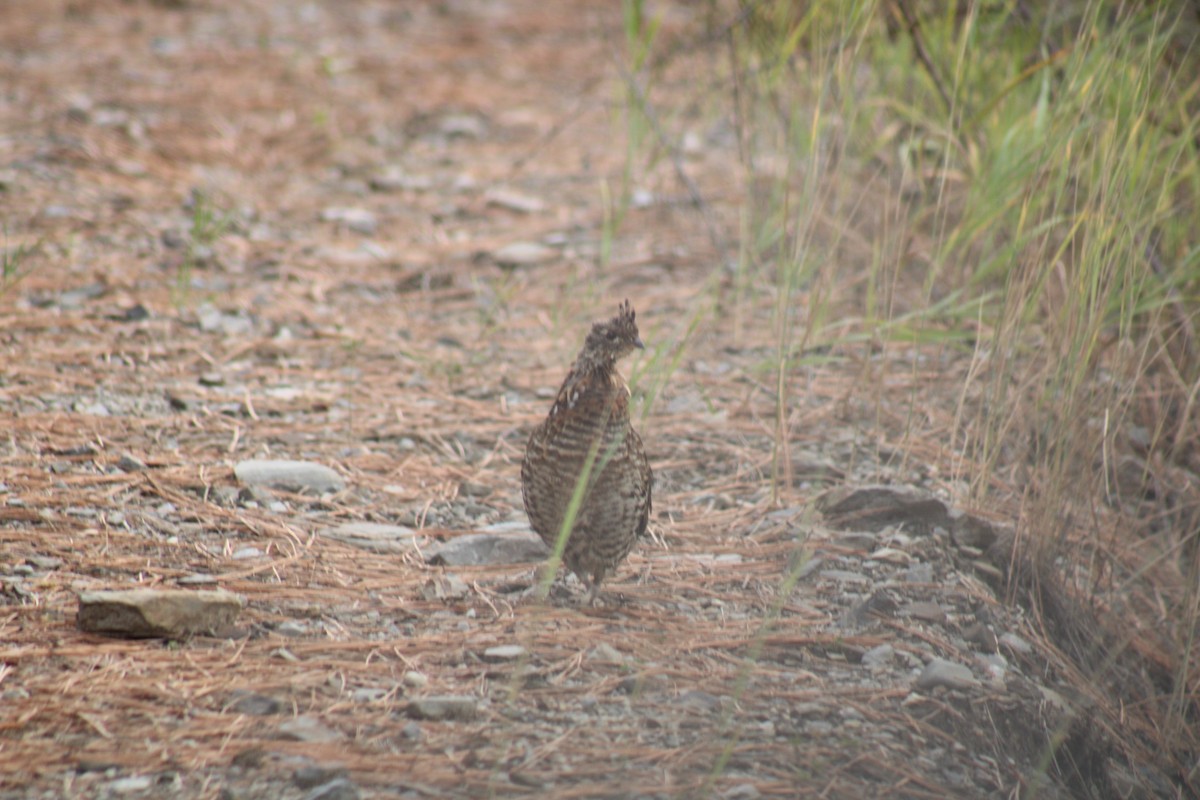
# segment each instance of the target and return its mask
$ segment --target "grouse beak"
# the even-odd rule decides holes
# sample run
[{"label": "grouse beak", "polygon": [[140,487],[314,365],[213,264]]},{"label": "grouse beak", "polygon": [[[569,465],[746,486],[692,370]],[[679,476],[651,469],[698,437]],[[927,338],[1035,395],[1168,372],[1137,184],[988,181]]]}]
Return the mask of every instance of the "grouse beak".
[{"label": "grouse beak", "polygon": [[644,345],[640,337],[636,337],[633,342],[633,345],[638,349],[644,350]]}]

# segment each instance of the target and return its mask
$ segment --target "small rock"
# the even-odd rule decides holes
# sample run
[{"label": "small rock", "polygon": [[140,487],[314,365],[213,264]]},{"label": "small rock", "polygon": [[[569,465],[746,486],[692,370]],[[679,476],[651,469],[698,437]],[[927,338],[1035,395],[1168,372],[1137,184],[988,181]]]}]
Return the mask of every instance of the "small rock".
[{"label": "small rock", "polygon": [[430,679],[421,672],[410,670],[405,673],[402,679],[403,683],[407,686],[415,688],[422,688],[428,685]]},{"label": "small rock", "polygon": [[679,705],[697,710],[706,711],[713,711],[719,709],[721,705],[721,698],[704,691],[698,690],[690,690],[681,694],[678,700]]},{"label": "small rock", "polygon": [[968,689],[977,687],[981,684],[973,675],[968,667],[939,658],[935,658],[926,665],[916,681],[916,688],[926,690],[941,686],[953,689]]},{"label": "small rock", "polygon": [[752,784],[748,783],[744,783],[732,787],[721,794],[722,800],[757,800],[762,797],[761,792]]},{"label": "small rock", "polygon": [[307,626],[304,623],[293,620],[286,620],[278,625],[275,629],[278,634],[291,638],[298,638],[308,635],[309,631]]},{"label": "small rock", "polygon": [[404,725],[401,731],[401,735],[406,739],[413,741],[419,741],[421,736],[421,727],[416,721],[410,721]]},{"label": "small rock", "polygon": [[384,169],[369,178],[368,184],[372,190],[379,192],[393,192],[408,191],[423,192],[433,188],[433,182],[428,176],[414,175],[397,166],[392,166]]},{"label": "small rock", "polygon": [[866,575],[845,570],[829,569],[820,572],[820,578],[824,580],[834,581],[840,583],[871,584],[871,579]]},{"label": "small rock", "polygon": [[212,387],[219,387],[225,385],[225,379],[222,374],[214,372],[206,372],[199,376],[198,382],[203,386]]},{"label": "small rock", "polygon": [[147,465],[139,459],[129,454],[123,454],[118,461],[116,465],[119,470],[126,473],[143,471],[147,469]]},{"label": "small rock", "polygon": [[291,491],[338,492],[345,488],[345,484],[341,476],[329,467],[317,463],[285,460],[256,460],[242,461],[235,466],[235,474],[239,481],[249,486],[266,486]]},{"label": "small rock", "polygon": [[483,652],[483,660],[492,663],[496,663],[512,661],[520,658],[525,655],[527,651],[522,647],[518,645],[502,645],[488,648]]},{"label": "small rock", "polygon": [[132,777],[121,778],[113,781],[108,784],[108,788],[112,793],[120,795],[130,794],[142,792],[149,790],[153,785],[153,781],[151,777],[147,776],[130,776]]},{"label": "small rock", "polygon": [[32,556],[26,559],[29,564],[39,569],[52,570],[56,569],[62,566],[64,562],[61,558],[42,556]]},{"label": "small rock", "polygon": [[898,565],[904,565],[911,564],[913,560],[912,556],[906,552],[896,548],[884,547],[870,553],[869,559],[873,561],[878,561]]},{"label": "small rock", "polygon": [[[945,526],[950,530],[952,539],[955,545],[973,547],[986,551],[1007,530],[1005,526],[997,525],[981,517],[959,509],[952,509],[949,513],[949,524]],[[1007,531],[1011,533],[1011,527]]]},{"label": "small rock", "polygon": [[441,575],[430,578],[422,588],[421,595],[426,601],[445,600],[454,600],[466,597],[470,590],[469,586],[460,578],[455,575]]},{"label": "small rock", "polygon": [[86,404],[81,402],[74,405],[74,411],[82,414],[103,417],[107,417],[111,415],[110,409],[102,403],[98,403]]},{"label": "small rock", "polygon": [[617,664],[623,664],[626,660],[624,656],[615,648],[605,642],[600,642],[591,649],[588,654],[589,660],[600,663]]},{"label": "small rock", "polygon": [[278,730],[279,738],[292,741],[311,743],[327,743],[339,741],[344,738],[341,733],[326,726],[319,720],[314,717],[302,715],[280,724]]},{"label": "small rock", "polygon": [[559,251],[555,249],[534,242],[516,242],[503,246],[491,254],[497,264],[503,267],[514,267],[531,266],[551,261],[559,257]]},{"label": "small rock", "polygon": [[494,188],[486,192],[485,199],[488,204],[520,213],[527,214],[537,213],[545,209],[545,204],[538,198],[503,188]]},{"label": "small rock", "polygon": [[432,696],[413,700],[406,706],[406,714],[412,718],[426,720],[466,720],[474,718],[477,713],[477,702],[475,698],[470,696]]},{"label": "small rock", "polygon": [[395,553],[404,552],[412,549],[417,531],[405,526],[366,522],[348,522],[333,528],[326,528],[318,531],[321,536],[334,539],[361,549],[379,553]]},{"label": "small rock", "polygon": [[487,124],[480,116],[468,113],[449,113],[442,118],[437,126],[440,133],[449,138],[460,138],[481,139],[486,134]]},{"label": "small rock", "polygon": [[901,573],[901,579],[906,582],[911,583],[932,583],[934,580],[934,573],[933,564],[923,562],[914,565]]},{"label": "small rock", "polygon": [[378,226],[378,221],[374,213],[366,209],[350,207],[330,207],[321,212],[322,221],[338,223],[345,226],[351,230],[366,235],[374,234]]},{"label": "small rock", "polygon": [[332,781],[345,778],[347,774],[346,768],[342,766],[327,766],[314,764],[301,767],[293,773],[292,781],[298,788],[309,789],[326,784]]},{"label": "small rock", "polygon": [[238,595],[222,590],[191,591],[174,589],[135,589],[123,591],[105,591],[83,592],[79,596],[78,626],[82,631],[134,638],[183,638],[197,634],[211,633],[231,625],[243,607],[243,601]]},{"label": "small rock", "polygon": [[245,560],[257,558],[263,555],[263,551],[257,547],[251,546],[245,546],[235,551],[231,557],[234,560]]},{"label": "small rock", "polygon": [[889,644],[881,644],[870,649],[863,654],[861,660],[863,666],[874,669],[886,666],[891,660],[894,654],[894,647]]},{"label": "small rock", "polygon": [[351,694],[352,700],[357,703],[368,703],[380,701],[386,697],[388,693],[387,689],[379,687],[362,687],[354,690]]},{"label": "small rock", "polygon": [[1022,655],[1027,655],[1033,652],[1032,645],[1021,637],[1013,633],[1005,633],[999,637],[999,644],[1013,652]]},{"label": "small rock", "polygon": [[234,692],[235,699],[229,704],[228,709],[237,713],[253,716],[267,716],[282,713],[284,709],[284,703],[277,699],[263,694],[239,690]]},{"label": "small rock", "polygon": [[344,778],[339,778],[315,788],[306,795],[304,800],[359,800],[360,794],[356,785]]},{"label": "small rock", "polygon": [[196,573],[191,575],[185,576],[177,580],[176,583],[182,586],[216,585],[219,581],[217,577],[206,573]]},{"label": "small rock", "polygon": [[500,535],[481,533],[455,537],[447,542],[425,549],[426,563],[454,566],[474,566],[478,565],[523,563],[545,560],[549,551],[540,539],[531,533],[522,536],[514,535]]},{"label": "small rock", "polygon": [[834,528],[878,531],[891,526],[903,526],[906,531],[928,535],[935,526],[950,527],[950,518],[946,504],[929,492],[913,487],[882,485],[860,487],[838,487],[821,496],[816,503],[818,509],[823,512],[826,522]]},{"label": "small rock", "polygon": [[904,606],[901,611],[901,615],[939,624],[944,623],[947,615],[945,609],[937,603],[928,601],[915,601]]},{"label": "small rock", "polygon": [[469,497],[474,497],[479,498],[486,497],[493,493],[493,488],[488,485],[472,481],[466,481],[460,484],[459,490],[460,494]]}]

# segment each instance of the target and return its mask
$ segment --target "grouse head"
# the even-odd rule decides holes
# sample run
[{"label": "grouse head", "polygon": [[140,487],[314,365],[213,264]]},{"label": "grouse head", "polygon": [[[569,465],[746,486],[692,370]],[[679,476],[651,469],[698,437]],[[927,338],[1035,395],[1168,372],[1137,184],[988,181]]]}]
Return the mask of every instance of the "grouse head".
[{"label": "grouse head", "polygon": [[617,315],[609,320],[595,323],[588,335],[580,355],[580,361],[598,366],[610,366],[617,360],[637,349],[643,349],[644,345],[640,338],[635,319],[635,313],[627,299],[619,306]]}]

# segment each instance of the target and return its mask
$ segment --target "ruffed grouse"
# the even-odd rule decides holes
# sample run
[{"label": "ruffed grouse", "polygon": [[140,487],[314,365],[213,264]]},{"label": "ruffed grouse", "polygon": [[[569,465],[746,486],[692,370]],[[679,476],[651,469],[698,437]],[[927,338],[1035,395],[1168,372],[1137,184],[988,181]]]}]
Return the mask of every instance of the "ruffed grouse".
[{"label": "ruffed grouse", "polygon": [[546,419],[531,434],[522,466],[523,502],[532,527],[549,547],[554,549],[578,486],[582,495],[561,556],[569,569],[590,585],[587,602],[593,604],[603,578],[623,560],[646,529],[651,506],[652,472],[640,438],[629,422],[629,389],[616,368],[616,361],[642,346],[633,311],[627,299],[612,319],[594,324],[558,393]]}]

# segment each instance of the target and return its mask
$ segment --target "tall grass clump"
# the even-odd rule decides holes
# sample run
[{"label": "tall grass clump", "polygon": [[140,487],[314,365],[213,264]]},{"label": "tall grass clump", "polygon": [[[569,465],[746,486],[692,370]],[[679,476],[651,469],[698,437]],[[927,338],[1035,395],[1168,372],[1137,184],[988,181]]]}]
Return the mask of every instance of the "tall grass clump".
[{"label": "tall grass clump", "polygon": [[[1013,509],[1021,552],[1041,575],[1052,575],[1101,617],[1115,606],[1153,617],[1113,622],[1124,630],[1070,653],[1089,675],[1171,737],[1181,764],[1200,748],[1196,731],[1200,617],[1200,339],[1200,26],[1191,8],[1178,4],[869,2],[796,3],[785,0],[713,1],[702,40],[727,54],[723,101],[693,100],[733,121],[740,173],[729,180],[739,188],[736,262],[723,288],[737,338],[769,307],[772,356],[759,377],[775,394],[772,501],[790,487],[788,443],[794,436],[797,374],[815,361],[869,342],[958,354],[945,398],[954,419],[952,429],[922,430],[924,415],[912,414],[910,435],[938,438],[952,455],[951,474],[965,501]],[[1154,664],[1170,664],[1169,674],[1130,682],[1133,629],[1160,632]],[[872,378],[873,358],[863,358],[859,394],[896,404]],[[1025,583],[1033,611],[1045,612]],[[1041,620],[1051,633],[1061,621]]]}]

